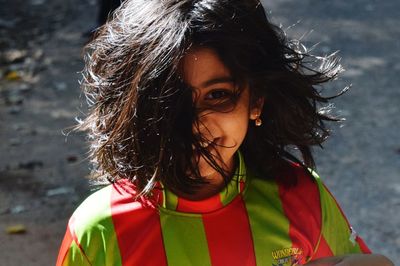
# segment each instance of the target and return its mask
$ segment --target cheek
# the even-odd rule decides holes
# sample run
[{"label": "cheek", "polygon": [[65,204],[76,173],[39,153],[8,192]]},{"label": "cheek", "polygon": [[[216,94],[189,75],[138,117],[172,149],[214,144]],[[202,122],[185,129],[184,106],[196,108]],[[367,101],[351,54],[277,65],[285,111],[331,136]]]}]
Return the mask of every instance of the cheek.
[{"label": "cheek", "polygon": [[230,141],[237,145],[237,148],[241,145],[247,132],[248,124],[248,113],[247,111],[243,111],[241,112],[235,112],[230,115],[225,120],[225,132],[226,136],[230,139]]},{"label": "cheek", "polygon": [[247,115],[242,117],[239,124],[238,122],[237,135],[237,139],[240,143],[239,144],[240,146],[246,135],[248,128],[248,117]]},{"label": "cheek", "polygon": [[245,100],[247,101],[242,101],[242,102],[238,107],[238,109],[234,116],[235,122],[236,120],[236,129],[237,133],[236,133],[238,140],[239,138],[241,143],[242,142],[247,132],[249,120],[250,119],[249,108],[248,99]]}]

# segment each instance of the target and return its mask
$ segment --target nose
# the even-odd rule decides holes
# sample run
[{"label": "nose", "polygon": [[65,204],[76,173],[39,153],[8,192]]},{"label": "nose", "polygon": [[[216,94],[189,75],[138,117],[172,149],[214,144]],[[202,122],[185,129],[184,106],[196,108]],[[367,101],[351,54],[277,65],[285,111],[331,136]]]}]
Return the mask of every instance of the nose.
[{"label": "nose", "polygon": [[193,123],[193,133],[200,139],[204,140],[211,141],[217,137],[217,132],[216,124],[213,118],[213,114],[211,111],[207,110],[202,110],[204,111],[199,111],[195,120]]}]

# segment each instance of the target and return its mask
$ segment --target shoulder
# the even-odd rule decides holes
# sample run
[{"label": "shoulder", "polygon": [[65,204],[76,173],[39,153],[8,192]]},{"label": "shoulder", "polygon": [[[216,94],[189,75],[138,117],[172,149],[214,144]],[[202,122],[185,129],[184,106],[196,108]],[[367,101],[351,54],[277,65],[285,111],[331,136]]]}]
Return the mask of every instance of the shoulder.
[{"label": "shoulder", "polygon": [[140,233],[140,229],[144,226],[147,216],[156,214],[152,205],[151,206],[142,199],[138,199],[138,194],[136,189],[129,181],[125,180],[107,186],[93,193],[83,201],[70,218],[63,246],[64,247],[60,253],[60,261],[67,261],[74,265],[83,265],[80,261],[86,261],[88,265],[122,265],[120,251],[120,243],[129,243],[136,234]]},{"label": "shoulder", "polygon": [[268,209],[269,213],[281,221],[280,224],[289,224],[288,228],[285,232],[289,234],[292,242],[295,246],[302,248],[304,254],[311,256],[320,238],[321,233],[322,219],[320,195],[318,182],[316,176],[313,176],[309,170],[299,165],[292,164],[288,164],[277,171],[275,175],[265,179],[254,177],[250,177],[251,182],[249,191],[249,197],[254,199],[252,204]]},{"label": "shoulder", "polygon": [[[295,194],[302,194],[302,198],[306,192],[309,196],[318,197],[320,193],[320,187],[322,184],[320,178],[315,171],[299,164],[293,163],[289,163],[284,167],[283,167],[274,175],[273,179],[279,187],[281,195],[284,195],[288,193]],[[303,200],[307,200],[306,196]]]},{"label": "shoulder", "polygon": [[279,205],[284,209],[285,213],[300,212],[304,214],[304,218],[307,219],[307,215],[310,217],[315,217],[317,225],[320,221],[321,211],[320,190],[321,182],[318,176],[312,171],[298,164],[288,163],[273,175],[267,178],[263,178],[257,175],[250,174],[250,179],[249,192],[252,194],[256,193],[260,195],[258,198],[264,201],[274,202]]},{"label": "shoulder", "polygon": [[311,171],[301,165],[290,163],[283,167],[272,176],[273,177],[268,179],[256,178],[258,177],[252,178],[250,193],[256,193],[264,195],[258,198],[265,202],[274,203],[283,213],[287,218],[300,226],[304,226],[306,224],[311,225],[317,230],[319,230],[321,226],[322,210],[321,202],[320,183],[319,177]]},{"label": "shoulder", "polygon": [[[137,193],[134,187],[127,181],[123,181],[115,184],[111,184],[95,192],[85,199],[73,214],[69,222],[68,227],[69,233],[77,248],[92,265],[119,265],[120,260],[119,251],[119,241],[121,236],[125,235],[124,230],[138,227],[141,224],[135,223],[130,223],[132,217],[139,217],[144,210],[147,214],[151,209],[136,197]],[[127,236],[132,237],[132,235]]]},{"label": "shoulder", "polygon": [[[277,174],[274,179],[279,189],[279,195],[285,206],[286,212],[292,212],[294,211],[304,215],[304,219],[309,219],[306,217],[314,217],[316,225],[321,223],[321,205],[320,184],[321,182],[318,176],[315,172],[300,165],[291,163],[284,169]],[[300,219],[299,215],[296,219]]]},{"label": "shoulder", "polygon": [[112,184],[100,189],[89,196],[77,207],[70,219],[68,226],[71,233],[78,245],[85,242],[90,242],[94,235],[112,230],[112,224],[111,204]]},{"label": "shoulder", "polygon": [[123,181],[118,183],[107,185],[109,186],[104,187],[93,193],[85,199],[75,211],[72,216],[69,223],[70,229],[76,233],[78,238],[83,238],[85,234],[97,232],[114,231],[113,220],[115,216],[124,216],[136,211],[138,211],[145,208],[144,204],[136,199],[136,189],[127,182]]},{"label": "shoulder", "polygon": [[291,178],[293,182],[289,185],[280,185],[281,189],[280,195],[283,202],[286,202],[287,206],[285,210],[287,216],[300,226],[305,224],[318,230],[314,232],[320,232],[318,235],[310,231],[306,233],[313,237],[313,243],[317,243],[315,250],[314,258],[318,257],[347,254],[352,253],[370,253],[369,249],[357,235],[353,229],[335,198],[323,182],[317,173],[313,170],[294,165],[290,168],[281,176],[282,180]]}]

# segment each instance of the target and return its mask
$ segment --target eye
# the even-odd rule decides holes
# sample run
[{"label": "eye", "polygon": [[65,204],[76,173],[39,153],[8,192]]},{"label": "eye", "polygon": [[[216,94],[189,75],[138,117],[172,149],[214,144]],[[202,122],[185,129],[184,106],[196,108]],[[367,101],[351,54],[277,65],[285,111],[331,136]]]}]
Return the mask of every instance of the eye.
[{"label": "eye", "polygon": [[213,90],[206,94],[205,99],[208,100],[222,100],[228,98],[229,98],[232,96],[232,92],[230,90],[224,89],[215,89],[217,90]]},{"label": "eye", "polygon": [[210,110],[223,112],[227,112],[234,109],[238,96],[237,92],[234,87],[230,87],[214,88],[207,91],[196,103],[196,107],[200,110]]}]

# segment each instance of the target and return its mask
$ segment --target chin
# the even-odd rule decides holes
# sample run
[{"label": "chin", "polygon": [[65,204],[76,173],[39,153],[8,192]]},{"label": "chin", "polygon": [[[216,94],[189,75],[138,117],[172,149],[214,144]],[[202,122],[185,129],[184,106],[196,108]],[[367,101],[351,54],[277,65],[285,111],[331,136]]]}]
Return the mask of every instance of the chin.
[{"label": "chin", "polygon": [[218,171],[215,169],[209,164],[204,160],[200,160],[199,164],[198,165],[199,171],[201,176],[205,178],[206,178],[213,175]]},{"label": "chin", "polygon": [[[204,158],[201,158],[199,161],[198,165],[199,171],[201,176],[206,178],[214,175],[219,172],[211,166]],[[227,159],[223,161],[225,162],[224,169],[228,171],[229,173],[232,169],[230,168],[234,167],[232,163],[231,163],[233,156],[229,157],[226,157]],[[219,165],[222,167],[222,166],[220,163]],[[217,162],[218,164],[218,159]]]}]

